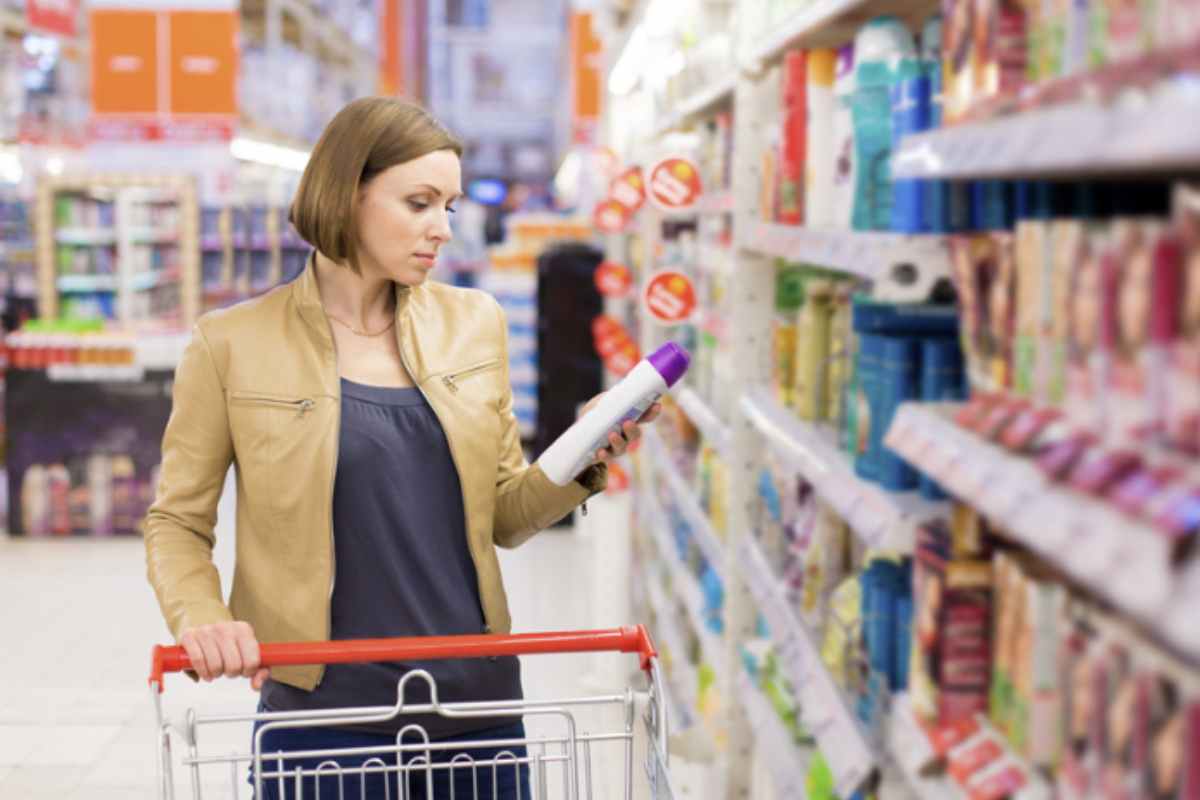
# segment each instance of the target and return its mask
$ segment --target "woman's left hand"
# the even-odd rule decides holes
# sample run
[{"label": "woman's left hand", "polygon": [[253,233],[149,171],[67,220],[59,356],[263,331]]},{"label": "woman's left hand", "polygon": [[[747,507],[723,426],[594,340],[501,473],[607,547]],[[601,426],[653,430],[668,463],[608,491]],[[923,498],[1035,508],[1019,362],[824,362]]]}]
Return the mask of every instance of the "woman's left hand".
[{"label": "woman's left hand", "polygon": [[[609,445],[596,451],[594,457],[597,462],[606,463],[624,454],[632,442],[638,440],[641,436],[641,426],[652,423],[661,414],[662,408],[661,403],[654,403],[636,422],[628,421],[623,425],[622,434],[613,433],[609,434]],[[583,416],[597,404],[603,396],[603,393],[591,399],[580,412],[579,416]]]}]

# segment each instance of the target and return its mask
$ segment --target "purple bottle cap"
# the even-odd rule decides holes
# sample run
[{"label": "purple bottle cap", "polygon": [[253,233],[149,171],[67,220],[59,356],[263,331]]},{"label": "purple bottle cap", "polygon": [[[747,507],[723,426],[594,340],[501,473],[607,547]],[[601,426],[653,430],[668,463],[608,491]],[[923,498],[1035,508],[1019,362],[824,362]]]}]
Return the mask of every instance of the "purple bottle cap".
[{"label": "purple bottle cap", "polygon": [[674,386],[688,369],[690,362],[690,357],[686,350],[675,343],[671,342],[664,345],[651,354],[648,359],[651,364],[662,376],[668,387]]}]

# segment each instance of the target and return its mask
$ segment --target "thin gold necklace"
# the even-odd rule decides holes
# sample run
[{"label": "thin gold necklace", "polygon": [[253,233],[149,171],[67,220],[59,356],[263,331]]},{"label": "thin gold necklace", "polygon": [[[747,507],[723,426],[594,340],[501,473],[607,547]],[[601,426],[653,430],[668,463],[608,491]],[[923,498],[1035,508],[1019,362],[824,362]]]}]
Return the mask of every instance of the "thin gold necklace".
[{"label": "thin gold necklace", "polygon": [[355,334],[362,337],[374,338],[382,335],[390,330],[395,325],[395,318],[393,317],[386,327],[377,332],[372,332],[360,330],[349,324],[326,312],[326,315],[332,320],[338,323]]}]

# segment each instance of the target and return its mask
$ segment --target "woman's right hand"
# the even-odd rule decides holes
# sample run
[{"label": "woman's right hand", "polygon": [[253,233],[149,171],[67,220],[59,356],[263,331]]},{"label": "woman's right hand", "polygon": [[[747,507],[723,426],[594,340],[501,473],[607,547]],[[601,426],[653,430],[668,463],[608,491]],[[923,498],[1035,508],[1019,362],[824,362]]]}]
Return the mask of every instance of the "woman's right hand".
[{"label": "woman's right hand", "polygon": [[199,626],[185,630],[179,640],[188,655],[193,669],[202,680],[211,681],[221,676],[250,678],[253,689],[258,692],[269,675],[269,669],[261,667],[259,645],[252,627],[248,622],[232,621]]}]

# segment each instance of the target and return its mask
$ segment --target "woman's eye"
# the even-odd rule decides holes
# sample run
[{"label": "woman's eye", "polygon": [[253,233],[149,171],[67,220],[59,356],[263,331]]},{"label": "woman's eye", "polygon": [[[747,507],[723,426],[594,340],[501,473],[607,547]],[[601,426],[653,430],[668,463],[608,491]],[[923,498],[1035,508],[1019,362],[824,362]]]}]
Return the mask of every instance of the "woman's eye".
[{"label": "woman's eye", "polygon": [[428,207],[428,203],[416,200],[409,200],[408,203],[411,209],[416,212],[425,211]]},{"label": "woman's eye", "polygon": [[455,207],[451,206],[447,206],[447,211],[452,214],[457,213],[457,209]]}]

